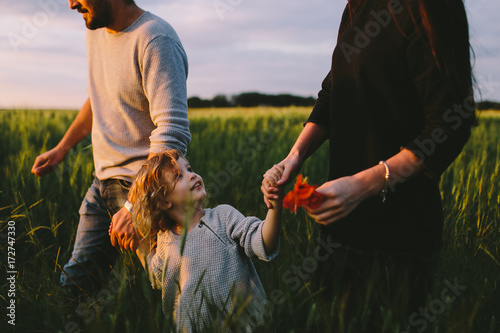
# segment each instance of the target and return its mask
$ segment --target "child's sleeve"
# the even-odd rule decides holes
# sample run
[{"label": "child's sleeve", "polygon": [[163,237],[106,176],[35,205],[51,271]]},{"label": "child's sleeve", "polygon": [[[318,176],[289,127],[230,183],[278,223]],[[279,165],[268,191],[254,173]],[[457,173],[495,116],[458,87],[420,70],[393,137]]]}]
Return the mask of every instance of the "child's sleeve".
[{"label": "child's sleeve", "polygon": [[226,222],[226,230],[228,237],[241,246],[244,250],[246,255],[251,258],[256,257],[264,261],[271,261],[276,257],[279,251],[279,245],[274,253],[267,254],[265,250],[262,235],[262,231],[263,221],[253,216],[246,217],[236,209],[234,207],[227,205],[222,205],[218,207],[223,211]]}]

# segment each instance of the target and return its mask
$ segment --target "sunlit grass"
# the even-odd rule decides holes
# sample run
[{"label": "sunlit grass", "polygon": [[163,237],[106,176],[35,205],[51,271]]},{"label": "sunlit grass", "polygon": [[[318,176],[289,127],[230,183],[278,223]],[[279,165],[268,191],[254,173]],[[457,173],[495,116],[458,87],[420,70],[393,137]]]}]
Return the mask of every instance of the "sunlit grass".
[{"label": "sunlit grass", "polygon": [[[17,313],[16,330],[24,331],[66,332],[71,321],[58,311],[61,294],[58,285],[60,269],[68,260],[75,235],[79,205],[92,180],[93,162],[89,138],[75,147],[54,173],[38,179],[29,172],[37,154],[56,145],[75,116],[76,111],[0,111],[0,240],[1,264],[5,267],[7,256],[5,232],[9,220],[16,221]],[[435,281],[437,298],[446,279],[468,287],[427,327],[429,332],[499,332],[498,311],[500,304],[499,282],[500,278],[500,118],[496,112],[482,112],[480,122],[462,153],[442,177],[441,183],[445,216],[444,245]],[[264,218],[265,211],[259,187],[262,175],[268,168],[286,156],[307,118],[310,108],[234,108],[236,109],[190,110],[191,129],[193,137],[187,156],[194,169],[203,176],[209,193],[205,206],[211,207],[223,203],[231,204],[245,214]],[[274,305],[273,320],[268,328],[282,332],[327,331],[332,324],[331,314],[320,306],[317,292],[311,288],[309,280],[301,278],[299,285],[283,280],[283,274],[313,255],[318,234],[317,225],[300,210],[295,216],[285,211],[279,257],[272,263],[256,262],[256,266],[269,298],[275,290],[283,294],[285,302]],[[86,323],[78,322],[78,327],[90,332],[160,332],[172,327],[172,320],[163,316],[158,293],[154,292],[140,264],[131,253],[125,253],[117,266],[118,288],[103,286],[104,290],[114,290],[101,299],[88,299],[95,316]],[[303,174],[308,176],[312,185],[326,181],[328,152],[325,144],[303,167]],[[391,320],[393,309],[386,309],[384,332],[405,331],[404,327],[395,327]],[[7,301],[6,280],[2,278],[0,299]],[[362,310],[357,317],[348,320],[361,322],[367,318]],[[1,327],[7,327],[7,318],[2,314]],[[341,305],[343,300],[332,300],[333,305]]]},{"label": "sunlit grass", "polygon": [[275,116],[282,116],[286,114],[302,115],[306,118],[311,111],[312,107],[236,107],[232,108],[215,108],[189,109],[189,118],[193,120],[201,118],[242,118],[246,119],[249,118]]}]

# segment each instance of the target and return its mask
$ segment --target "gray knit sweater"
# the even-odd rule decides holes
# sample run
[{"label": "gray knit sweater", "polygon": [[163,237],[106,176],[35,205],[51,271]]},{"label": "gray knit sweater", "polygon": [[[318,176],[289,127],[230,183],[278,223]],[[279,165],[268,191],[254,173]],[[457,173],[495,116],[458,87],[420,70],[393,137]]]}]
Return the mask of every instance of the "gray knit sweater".
[{"label": "gray knit sweater", "polygon": [[274,259],[278,252],[266,255],[261,233],[263,223],[257,217],[246,217],[230,205],[220,205],[213,209],[205,209],[205,215],[199,224],[187,234],[183,255],[180,255],[181,237],[169,231],[159,233],[157,237],[157,245],[149,255],[147,259],[149,274],[154,288],[162,289],[163,312],[167,315],[173,314],[179,331],[202,331],[205,324],[215,325],[219,330],[223,329],[222,323],[230,312],[236,306],[235,298],[250,299],[245,313],[252,318],[242,316],[237,323],[237,330],[245,331],[252,330],[262,324],[265,316],[270,315],[264,312],[266,295],[250,257],[267,261]]},{"label": "gray knit sweater", "polygon": [[87,37],[87,51],[89,82],[89,93],[93,115],[92,138],[96,178],[102,179],[115,178],[131,181],[150,153],[174,148],[185,154],[191,138],[187,113],[187,101],[186,82],[188,70],[187,58],[179,38],[171,26],[162,19],[150,13],[146,12],[125,30],[115,34],[108,33],[106,29],[88,30]]}]

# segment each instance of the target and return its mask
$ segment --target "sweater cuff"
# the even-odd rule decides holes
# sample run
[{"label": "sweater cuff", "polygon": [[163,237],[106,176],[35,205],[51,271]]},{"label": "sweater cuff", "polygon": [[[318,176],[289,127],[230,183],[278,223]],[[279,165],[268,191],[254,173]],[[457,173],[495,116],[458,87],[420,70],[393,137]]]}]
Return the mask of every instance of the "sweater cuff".
[{"label": "sweater cuff", "polygon": [[256,256],[261,260],[268,262],[274,259],[275,259],[279,252],[280,243],[278,238],[278,244],[275,251],[271,253],[267,254],[265,250],[264,244],[262,236],[262,228],[264,224],[262,221],[257,229],[256,233],[252,239],[252,249],[254,253],[255,257]]},{"label": "sweater cuff", "polygon": [[155,153],[163,152],[167,149],[176,149],[185,156],[187,152],[187,147],[191,140],[191,134],[189,130],[189,123],[186,112],[182,110],[170,110],[168,111],[161,112],[162,116],[155,119],[157,128],[152,131],[150,138],[150,152]]}]

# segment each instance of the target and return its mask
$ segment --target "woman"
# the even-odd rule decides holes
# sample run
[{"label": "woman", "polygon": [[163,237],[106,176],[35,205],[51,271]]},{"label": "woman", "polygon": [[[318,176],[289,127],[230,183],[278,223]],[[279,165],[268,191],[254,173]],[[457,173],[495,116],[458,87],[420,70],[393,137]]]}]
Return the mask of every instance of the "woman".
[{"label": "woman", "polygon": [[[327,291],[322,294],[331,302],[335,299],[339,317],[347,321],[336,325],[345,326],[359,304],[368,310],[369,318],[359,323],[359,328],[370,330],[380,316],[380,307],[398,312],[400,308],[409,309],[400,313],[407,325],[412,312],[425,305],[433,263],[442,243],[443,218],[439,186],[439,177],[458,155],[469,137],[471,125],[475,124],[468,24],[462,0],[350,0],[344,12],[330,71],[324,80],[315,105],[299,137],[287,157],[277,165],[284,168],[279,185],[290,182],[305,160],[326,140],[330,141],[330,159],[329,180],[317,189],[327,198],[319,208],[307,211],[321,226],[321,237],[337,242],[341,245],[318,270],[316,282]],[[277,189],[263,180],[262,191],[267,199],[276,198]]]}]

